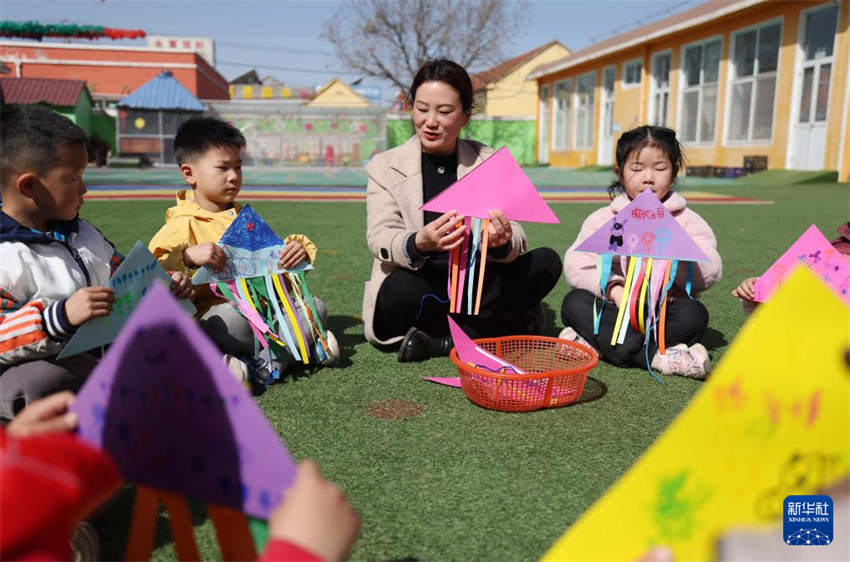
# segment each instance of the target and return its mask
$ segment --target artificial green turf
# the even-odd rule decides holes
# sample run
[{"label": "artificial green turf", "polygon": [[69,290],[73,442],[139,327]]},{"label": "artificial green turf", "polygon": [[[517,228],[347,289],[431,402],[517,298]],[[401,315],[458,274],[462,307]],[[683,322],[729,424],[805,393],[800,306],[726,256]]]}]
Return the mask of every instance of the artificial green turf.
[{"label": "artificial green turf", "polygon": [[[581,402],[569,407],[523,414],[508,414],[484,410],[470,403],[460,390],[419,381],[420,376],[455,376],[447,358],[416,364],[397,364],[394,353],[382,352],[365,343],[359,318],[363,283],[368,277],[371,259],[365,244],[365,205],[360,202],[318,203],[260,202],[251,204],[279,233],[306,232],[320,248],[317,266],[310,276],[310,289],[328,303],[330,326],[342,343],[344,358],[340,368],[294,373],[256,399],[296,459],[316,458],[326,476],[341,485],[362,517],[362,534],[351,555],[356,560],[536,560],[644,451],[701,387],[702,382],[667,376],[662,387],[641,369],[617,369],[602,363],[593,370]],[[724,278],[702,298],[712,315],[705,341],[717,361],[745,319],[738,302],[728,294],[741,280],[764,270],[813,222],[830,238],[850,213],[847,185],[749,186],[729,182],[711,191],[775,201],[769,205],[693,205],[714,229],[724,261]],[[125,252],[138,238],[147,241],[160,225],[168,202],[88,202],[82,212]],[[526,224],[531,246],[550,246],[562,254],[575,237],[584,218],[599,204],[552,204],[561,225]],[[129,495],[126,491],[96,519],[105,542],[104,559],[120,558],[128,520]],[[375,400],[407,399],[425,407],[420,417],[400,420],[374,419],[363,409]],[[218,558],[213,529],[200,508],[193,509],[202,557]],[[568,287],[562,281],[546,300],[548,333],[555,334],[562,327],[557,312]],[[154,558],[174,559],[163,518]]]},{"label": "artificial green turf", "polygon": [[764,184],[778,186],[796,184],[825,183],[833,183],[838,181],[838,175],[837,171],[831,170],[809,171],[777,169],[765,170],[737,178],[735,182],[750,184]]},{"label": "artificial green turf", "polygon": [[[360,186],[365,188],[368,177],[364,168],[329,168],[323,169],[283,168],[245,168],[243,182],[245,186],[306,186],[343,187]],[[607,187],[614,177],[611,166],[590,166],[578,169],[569,169],[544,166],[529,166],[522,168],[536,187],[577,187],[582,188]],[[86,171],[86,182],[90,185],[172,185],[177,186],[182,184],[177,167],[165,167],[147,169],[127,169],[93,168]],[[681,186],[691,188],[701,188],[707,186],[727,185],[731,181],[723,178],[682,177],[677,180]]]}]

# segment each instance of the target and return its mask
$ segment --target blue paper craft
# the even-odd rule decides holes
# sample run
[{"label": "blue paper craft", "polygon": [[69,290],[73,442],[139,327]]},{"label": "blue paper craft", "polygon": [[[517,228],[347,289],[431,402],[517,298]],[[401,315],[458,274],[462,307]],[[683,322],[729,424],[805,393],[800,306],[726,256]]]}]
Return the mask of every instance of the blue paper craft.
[{"label": "blue paper craft", "polygon": [[80,391],[71,409],[79,416],[79,438],[111,454],[124,478],[137,484],[194,498],[213,504],[232,508],[255,517],[267,518],[295,477],[296,467],[291,457],[251,396],[234,378],[222,361],[221,354],[191,318],[181,313],[175,300],[164,287],[154,284],[134,311],[120,334]]},{"label": "blue paper craft", "polygon": [[[81,325],[56,358],[62,359],[111,343],[118,334],[137,305],[155,279],[170,287],[171,278],[141,241],[137,241],[127,256],[111,277],[107,285],[115,291],[115,302],[109,316],[94,319]],[[190,300],[180,300],[180,307],[188,314],[193,314],[196,310]]]},{"label": "blue paper craft", "polygon": [[[279,258],[286,244],[249,205],[245,205],[217,243],[227,256],[226,267],[218,272],[207,266],[202,267],[193,278],[193,284],[209,283],[212,290],[233,304],[250,323],[259,344],[270,356],[287,353],[297,361],[308,365],[312,359],[320,363],[332,359],[325,329],[322,325],[314,299],[307,286],[305,272],[313,267],[306,259],[290,270],[279,267]],[[276,371],[272,376],[280,376]]]},{"label": "blue paper craft", "polygon": [[249,205],[245,205],[217,243],[223,250],[227,258],[225,269],[217,271],[207,266],[202,266],[192,279],[194,285],[234,280],[241,278],[259,277],[295,271],[305,271],[313,268],[306,259],[291,269],[279,268],[279,258],[285,246],[284,242]]}]

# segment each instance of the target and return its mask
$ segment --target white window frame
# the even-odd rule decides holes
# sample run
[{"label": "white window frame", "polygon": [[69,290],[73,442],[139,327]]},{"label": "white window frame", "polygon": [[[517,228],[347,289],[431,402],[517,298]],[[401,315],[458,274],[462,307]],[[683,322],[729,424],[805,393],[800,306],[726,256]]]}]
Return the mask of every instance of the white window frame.
[{"label": "white window frame", "polygon": [[[614,137],[614,132],[613,128],[614,124],[613,118],[614,118],[613,112],[616,95],[616,78],[617,72],[616,65],[613,64],[603,67],[600,73],[599,87],[600,95],[599,104],[600,102],[600,120],[602,115],[603,105],[610,101],[612,102],[612,108],[610,112],[606,112],[606,117],[611,123],[609,130],[610,137]],[[613,78],[610,93],[606,93],[605,84],[605,75],[607,70],[613,70]],[[603,128],[604,124],[600,122],[600,132]]]},{"label": "white window frame", "polygon": [[[595,136],[594,132],[595,128],[595,108],[597,83],[595,70],[576,76],[574,93],[575,97],[575,110],[573,146],[577,150],[592,150],[594,145]],[[590,104],[589,108],[583,107],[587,112],[584,133],[589,133],[590,137],[587,139],[587,144],[579,144],[578,139],[579,132],[578,128],[580,105],[579,89],[579,83],[582,79],[588,77],[590,78],[591,87],[589,92],[590,98]]]},{"label": "white window frame", "polygon": [[[779,69],[781,68],[782,44],[784,29],[784,17],[780,16],[757,24],[735,30],[730,34],[724,115],[724,145],[733,146],[759,146],[772,145],[775,133],[777,104],[776,104],[779,88]],[[762,28],[777,24],[780,23],[779,40],[779,45],[777,57],[777,69],[771,73],[776,77],[774,93],[774,103],[771,126],[771,136],[766,139],[752,139],[752,133],[754,124],[756,83],[759,76],[769,76],[769,74],[758,74],[757,68],[758,60],[758,31]],[[748,138],[738,140],[729,138],[733,89],[735,85],[747,82],[753,83],[751,101]],[[756,54],[753,75],[739,78],[737,77],[734,62],[736,35],[757,30]]]},{"label": "white window frame", "polygon": [[[572,98],[574,89],[573,86],[573,78],[571,77],[554,82],[552,90],[552,137],[549,141],[553,151],[566,151],[570,149],[571,139],[571,131],[573,124],[572,114],[573,110]],[[564,113],[558,109],[558,86],[562,84],[567,84],[568,95],[566,99],[567,101],[565,130],[563,137],[565,142],[563,145],[559,143],[559,134],[561,134],[558,118]]]},{"label": "white window frame", "polygon": [[551,84],[546,83],[540,85],[540,94],[541,102],[538,108],[538,117],[539,127],[537,139],[538,146],[537,157],[539,162],[540,156],[543,149],[540,145],[541,136],[541,132],[544,128],[548,128],[546,141],[548,146],[545,147],[548,163],[548,159],[552,140],[551,136],[553,132],[554,122],[552,116],[551,105],[547,122],[543,122],[544,112],[543,106],[550,104],[551,94],[543,95],[544,90],[551,92],[553,88]]},{"label": "white window frame", "polygon": [[[669,127],[670,123],[670,112],[672,95],[671,88],[673,69],[673,49],[667,49],[652,54],[651,59],[649,72],[647,74],[649,81],[650,79],[649,112],[648,110],[650,124],[656,125],[657,117],[655,114],[655,96],[658,94],[668,93],[667,113],[665,122],[659,125]],[[660,88],[656,87],[654,70],[657,58],[665,55],[670,55],[670,66],[668,70],[668,82],[666,88]]]},{"label": "white window frame", "polygon": [[[806,16],[811,13],[827,9],[833,4],[838,4],[838,12],[833,46],[832,71],[835,69],[834,62],[838,52],[840,27],[842,19],[842,10],[848,9],[845,3],[832,1],[803,9],[799,12],[797,35],[795,49],[794,78],[792,86],[792,95],[788,126],[788,137],[786,153],[785,167],[790,166],[795,148],[794,143],[794,130],[798,120],[801,90],[800,83],[805,62],[804,44],[801,40],[805,34]],[[827,99],[827,110],[831,99],[831,90]],[[850,73],[848,73],[848,81],[850,84]],[[844,153],[839,152],[839,156]]]},{"label": "white window frame", "polygon": [[[682,45],[680,54],[678,95],[676,128],[677,134],[682,142],[694,147],[711,147],[717,143],[717,126],[720,121],[717,113],[720,109],[719,98],[721,92],[724,61],[723,52],[724,38],[721,34],[708,37]],[[715,134],[713,139],[709,141],[700,141],[700,118],[703,100],[703,89],[705,85],[702,80],[702,58],[700,65],[700,84],[688,87],[685,68],[686,62],[686,52],[689,47],[703,45],[703,58],[705,53],[704,46],[718,40],[720,41],[720,53],[716,86],[717,90],[717,97],[714,117],[715,121]],[[684,140],[683,134],[684,130],[684,100],[685,94],[695,89],[700,92],[698,99],[697,109],[696,136],[694,140]]]},{"label": "white window frame", "polygon": [[[643,58],[639,57],[625,62],[622,69],[621,84],[621,89],[632,89],[640,87],[642,81],[643,69]],[[640,65],[640,71],[638,74],[638,81],[633,83],[626,82],[627,70],[629,66]]]}]

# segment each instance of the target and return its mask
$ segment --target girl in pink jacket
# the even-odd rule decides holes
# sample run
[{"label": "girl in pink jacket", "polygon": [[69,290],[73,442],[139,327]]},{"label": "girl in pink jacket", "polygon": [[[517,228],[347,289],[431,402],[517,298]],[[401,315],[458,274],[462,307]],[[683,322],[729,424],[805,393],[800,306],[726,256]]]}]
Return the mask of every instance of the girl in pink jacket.
[{"label": "girl in pink jacket", "polygon": [[[700,342],[708,323],[708,310],[695,298],[689,298],[685,290],[688,268],[680,268],[668,297],[666,317],[666,354],[659,354],[651,337],[648,350],[644,349],[645,337],[628,326],[624,342],[613,347],[610,343],[624,286],[627,257],[614,256],[610,277],[603,293],[598,284],[597,256],[591,253],[574,251],[576,247],[624,208],[642,191],[650,189],[708,257],[709,262],[696,262],[690,293],[695,297],[721,279],[722,266],[714,234],[709,225],[695,212],[687,208],[686,200],[672,190],[678,173],[683,163],[682,149],[673,130],[651,126],[642,126],[626,132],[619,139],[616,152],[617,180],[608,188],[612,201],[609,205],[592,213],[584,222],[577,238],[565,255],[564,263],[566,280],[573,290],[564,298],[560,315],[565,326],[560,337],[589,345],[598,350],[603,359],[617,366],[646,366],[647,358],[651,358],[651,368],[665,374],[674,374],[703,379],[711,369],[708,352]],[[602,298],[608,301],[603,311],[598,334],[594,335],[594,302]]]}]

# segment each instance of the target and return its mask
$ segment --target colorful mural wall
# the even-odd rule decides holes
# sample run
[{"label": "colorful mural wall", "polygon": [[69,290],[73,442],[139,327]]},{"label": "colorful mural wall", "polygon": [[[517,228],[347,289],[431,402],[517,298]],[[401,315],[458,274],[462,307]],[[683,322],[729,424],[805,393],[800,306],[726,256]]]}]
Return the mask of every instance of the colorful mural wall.
[{"label": "colorful mural wall", "polygon": [[246,165],[261,166],[361,167],[374,155],[386,149],[385,117],[382,112],[373,110],[356,112],[348,111],[312,109],[308,112],[299,107],[273,108],[266,103],[253,109],[238,107],[234,104],[212,104],[211,109],[221,118],[230,122],[242,131],[247,140]]}]

